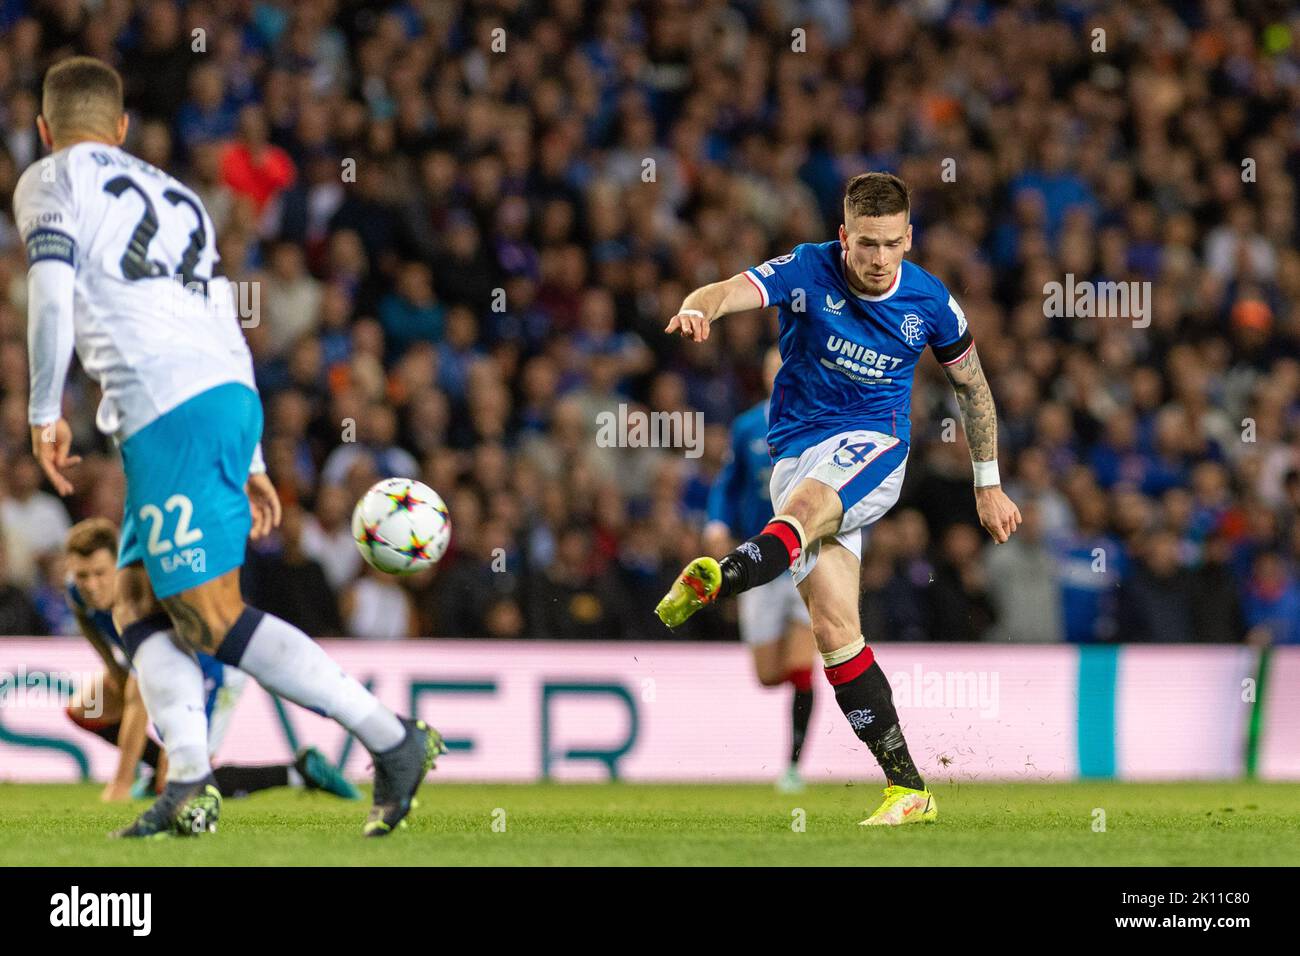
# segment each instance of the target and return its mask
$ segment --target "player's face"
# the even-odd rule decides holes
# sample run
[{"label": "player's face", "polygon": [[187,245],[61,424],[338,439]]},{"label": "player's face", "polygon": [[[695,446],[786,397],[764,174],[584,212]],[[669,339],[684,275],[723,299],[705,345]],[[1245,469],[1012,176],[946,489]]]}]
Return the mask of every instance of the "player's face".
[{"label": "player's face", "polygon": [[90,607],[96,610],[110,610],[112,605],[116,563],[114,555],[106,549],[101,549],[88,556],[83,556],[71,553],[67,554],[67,563],[78,591]]},{"label": "player's face", "polygon": [[905,253],[911,249],[912,228],[905,213],[876,217],[860,216],[848,218],[840,228],[839,237],[846,256],[846,268],[850,285],[860,292],[871,295],[881,295],[892,285]]}]

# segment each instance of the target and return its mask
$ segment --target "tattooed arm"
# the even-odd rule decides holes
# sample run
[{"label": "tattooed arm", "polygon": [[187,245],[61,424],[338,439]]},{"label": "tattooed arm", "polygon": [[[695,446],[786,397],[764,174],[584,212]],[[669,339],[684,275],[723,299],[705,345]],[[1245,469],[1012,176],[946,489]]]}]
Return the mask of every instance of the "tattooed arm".
[{"label": "tattooed arm", "polygon": [[[993,397],[979,360],[976,348],[972,346],[960,360],[944,368],[955,393],[973,462],[978,472],[986,462],[996,469],[997,449],[997,417]],[[987,483],[975,488],[977,509],[982,525],[999,544],[1007,541],[1022,519],[1018,509],[1002,490],[999,483]]]},{"label": "tattooed arm", "polygon": [[997,460],[997,420],[993,397],[982,368],[976,348],[972,346],[961,360],[944,368],[955,393],[973,461],[981,462]]}]

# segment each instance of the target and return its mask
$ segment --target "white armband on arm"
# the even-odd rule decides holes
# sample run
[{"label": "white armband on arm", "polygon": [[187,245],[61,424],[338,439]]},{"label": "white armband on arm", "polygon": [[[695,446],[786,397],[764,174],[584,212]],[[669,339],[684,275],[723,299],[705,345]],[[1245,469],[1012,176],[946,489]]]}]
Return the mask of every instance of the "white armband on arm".
[{"label": "white armband on arm", "polygon": [[267,471],[263,456],[261,442],[259,441],[255,447],[249,469],[249,475],[263,474]]},{"label": "white armband on arm", "polygon": [[51,258],[33,262],[28,271],[28,340],[30,372],[29,423],[34,426],[51,424],[61,418],[63,390],[75,343],[74,304],[75,269],[66,262]]},{"label": "white armband on arm", "polygon": [[995,486],[1001,484],[997,459],[989,461],[972,461],[974,473],[974,484],[975,488]]}]

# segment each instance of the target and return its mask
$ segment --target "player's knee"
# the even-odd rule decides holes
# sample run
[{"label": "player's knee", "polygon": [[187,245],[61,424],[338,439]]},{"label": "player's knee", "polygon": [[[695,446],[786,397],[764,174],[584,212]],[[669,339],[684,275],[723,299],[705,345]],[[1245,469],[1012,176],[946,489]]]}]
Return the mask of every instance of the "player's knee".
[{"label": "player's knee", "polygon": [[172,619],[177,636],[194,651],[214,656],[230,627],[238,616],[238,612],[223,606],[210,599],[200,599],[192,594],[181,594],[162,599],[162,605]]},{"label": "player's knee", "polygon": [[842,518],[843,508],[838,496],[832,488],[818,481],[808,479],[801,483],[791,494],[782,505],[780,512],[796,519],[800,524],[808,541],[813,541],[836,532]]},{"label": "player's knee", "polygon": [[856,620],[852,620],[846,615],[840,616],[833,615],[814,618],[812,625],[813,635],[819,650],[824,654],[848,646],[860,638],[860,629]]},{"label": "player's knee", "polygon": [[780,686],[786,680],[786,674],[783,669],[778,666],[772,665],[758,668],[756,674],[758,680],[761,686],[770,688]]}]

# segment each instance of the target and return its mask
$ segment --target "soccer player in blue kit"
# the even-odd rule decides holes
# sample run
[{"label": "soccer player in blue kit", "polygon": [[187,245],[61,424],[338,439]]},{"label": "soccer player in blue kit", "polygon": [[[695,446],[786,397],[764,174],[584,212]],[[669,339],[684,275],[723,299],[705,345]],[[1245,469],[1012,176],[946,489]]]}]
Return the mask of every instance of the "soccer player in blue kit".
[{"label": "soccer player in blue kit", "polygon": [[770,488],[775,515],[761,531],[719,560],[704,556],[689,563],[655,611],[668,627],[677,627],[705,604],[767,584],[789,569],[810,614],[814,636],[839,705],[856,735],[868,746],[888,779],[882,804],[861,824],[886,827],[936,819],[937,806],[909,753],[887,679],[859,631],[860,565],[863,530],[891,509],[900,492],[909,450],[911,389],[916,362],[929,345],[953,386],[972,457],[977,513],[982,525],[998,544],[1007,541],[1022,519],[1018,508],[1001,489],[996,458],[997,418],[993,399],[961,307],[938,279],[903,257],[911,248],[910,200],[906,184],[894,175],[870,171],[847,182],[838,241],[799,244],[792,252],[690,293],[666,328],[698,342],[708,338],[711,321],[727,314],[775,305],[779,310],[779,347],[783,361],[770,402],[767,442],[774,465]]}]

